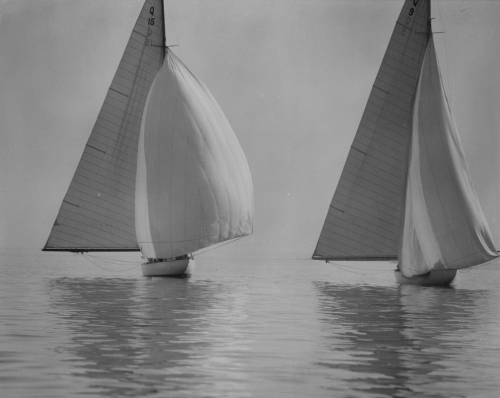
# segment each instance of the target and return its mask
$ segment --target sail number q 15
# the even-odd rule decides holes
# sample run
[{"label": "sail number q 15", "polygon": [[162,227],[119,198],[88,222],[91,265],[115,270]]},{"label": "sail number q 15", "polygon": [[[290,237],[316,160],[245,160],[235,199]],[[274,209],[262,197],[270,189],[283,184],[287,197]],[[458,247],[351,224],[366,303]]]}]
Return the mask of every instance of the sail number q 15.
[{"label": "sail number q 15", "polygon": [[[151,26],[155,24],[155,19],[154,14],[155,10],[154,7],[150,7],[149,12],[149,14],[152,16],[148,18],[148,26]],[[152,34],[152,30],[148,28],[146,39],[146,46],[153,46],[153,41],[149,38]]]},{"label": "sail number q 15", "polygon": [[[155,18],[154,17],[150,17],[149,19],[148,17],[148,25],[154,25],[155,21]],[[150,7],[150,15],[154,15],[154,7]]]}]

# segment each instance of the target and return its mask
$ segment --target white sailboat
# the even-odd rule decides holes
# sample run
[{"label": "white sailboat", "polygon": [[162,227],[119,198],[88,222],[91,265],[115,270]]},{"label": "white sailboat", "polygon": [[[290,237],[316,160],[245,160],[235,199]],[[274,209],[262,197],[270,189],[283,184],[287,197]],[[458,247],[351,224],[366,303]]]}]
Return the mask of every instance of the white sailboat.
[{"label": "white sailboat", "polygon": [[251,234],[253,229],[253,191],[250,171],[244,154],[223,112],[204,84],[194,76],[165,43],[164,5],[162,0],[146,0],[142,8],[71,183],[62,203],[44,250],[79,252],[104,251],[141,251],[148,261],[142,265],[143,276],[190,274],[194,267],[193,253],[203,248]]},{"label": "white sailboat", "polygon": [[399,260],[398,268],[395,272],[397,282],[404,284],[447,285],[453,281],[458,270],[486,264],[498,258],[487,223],[472,185],[457,131],[442,84],[432,33],[430,0],[405,0],[366,106],[333,198],[312,259],[329,260]]}]

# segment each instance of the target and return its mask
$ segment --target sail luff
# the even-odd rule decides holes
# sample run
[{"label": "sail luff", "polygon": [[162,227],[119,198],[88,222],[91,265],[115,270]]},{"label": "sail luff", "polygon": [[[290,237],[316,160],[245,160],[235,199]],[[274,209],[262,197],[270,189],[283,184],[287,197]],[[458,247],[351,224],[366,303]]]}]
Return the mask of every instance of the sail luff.
[{"label": "sail luff", "polygon": [[149,89],[158,71],[163,63],[165,38],[162,0],[146,0],[136,21],[114,77],[109,88],[102,107],[67,192],[65,196],[47,242],[43,250],[70,251],[139,251],[135,234],[135,217],[134,198],[138,141],[143,110]]},{"label": "sail luff", "polygon": [[407,141],[411,131],[411,116],[414,94],[429,32],[430,0],[406,0],[397,21],[362,117],[333,198],[313,256],[314,259],[335,259],[339,258],[352,260],[365,259],[396,258],[398,253],[398,240],[401,217],[402,195],[405,179],[405,167],[407,155]]}]

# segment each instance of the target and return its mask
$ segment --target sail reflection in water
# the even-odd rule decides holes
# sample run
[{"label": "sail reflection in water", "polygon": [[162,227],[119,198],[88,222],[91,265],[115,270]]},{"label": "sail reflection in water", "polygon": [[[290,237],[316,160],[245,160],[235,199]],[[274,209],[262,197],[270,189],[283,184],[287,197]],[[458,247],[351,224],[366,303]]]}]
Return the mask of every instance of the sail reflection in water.
[{"label": "sail reflection in water", "polygon": [[[328,368],[347,371],[343,388],[365,393],[369,396],[388,396],[465,397],[470,393],[463,390],[468,378],[474,378],[477,386],[477,356],[477,345],[481,339],[481,323],[476,321],[478,309],[485,305],[490,295],[488,291],[456,290],[452,288],[425,289],[415,286],[404,285],[397,288],[390,287],[337,285],[326,282],[315,282],[319,296],[319,309],[323,316],[322,323],[330,339],[329,347],[330,351],[321,361],[321,365]],[[455,365],[473,359],[476,370],[468,372],[469,368]],[[494,396],[494,391],[488,391],[486,376],[481,396]]]},{"label": "sail reflection in water", "polygon": [[[194,396],[223,396],[228,389],[234,397],[244,395],[245,377],[240,371],[241,367],[236,359],[246,350],[244,338],[235,331],[227,334],[227,329],[242,315],[238,308],[238,298],[233,296],[234,288],[218,283],[191,282],[175,279],[150,279],[143,281],[123,279],[101,279],[61,278],[51,281],[50,292],[53,307],[71,333],[71,341],[59,348],[71,354],[75,376],[80,376],[89,384],[86,389],[102,396],[128,396],[147,395],[165,391],[188,391]],[[217,332],[222,326],[224,333]]]},{"label": "sail reflection in water", "polygon": [[[52,255],[44,260],[37,256],[12,256],[0,270],[0,369],[1,397],[65,398],[83,395],[95,397],[114,396],[252,398],[352,398],[409,397],[413,398],[466,397],[497,398],[499,389],[500,341],[499,271],[485,267],[475,272],[476,278],[462,278],[455,289],[402,286],[398,289],[383,274],[366,276],[333,269],[331,264],[296,261],[205,262],[200,272],[188,279],[136,278],[133,270],[112,278],[102,270],[101,277],[95,277],[77,260]],[[51,271],[43,274],[32,271],[41,266]],[[333,277],[340,274],[342,280],[332,284]],[[390,273],[393,267],[387,263],[384,268]],[[74,277],[67,277],[68,269],[73,270]]]}]

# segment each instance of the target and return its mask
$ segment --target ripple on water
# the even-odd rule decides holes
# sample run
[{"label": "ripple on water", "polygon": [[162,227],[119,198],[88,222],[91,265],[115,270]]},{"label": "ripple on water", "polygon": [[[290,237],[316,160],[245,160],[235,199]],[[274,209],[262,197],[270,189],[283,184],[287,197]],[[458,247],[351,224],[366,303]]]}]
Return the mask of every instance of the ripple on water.
[{"label": "ripple on water", "polygon": [[21,391],[23,397],[64,397],[82,394],[93,396],[281,397],[382,397],[467,397],[479,392],[482,397],[496,397],[500,387],[497,372],[500,366],[499,296],[497,292],[499,273],[479,270],[466,274],[455,288],[398,287],[383,276],[382,270],[390,276],[392,266],[384,265],[376,276],[364,278],[327,265],[309,261],[283,262],[201,262],[191,279],[142,278],[134,274],[119,277],[78,275],[68,276],[67,263],[62,264],[47,276],[34,275],[22,269],[22,278],[14,279],[10,268],[1,280],[0,371],[3,391],[10,397]]}]

